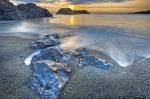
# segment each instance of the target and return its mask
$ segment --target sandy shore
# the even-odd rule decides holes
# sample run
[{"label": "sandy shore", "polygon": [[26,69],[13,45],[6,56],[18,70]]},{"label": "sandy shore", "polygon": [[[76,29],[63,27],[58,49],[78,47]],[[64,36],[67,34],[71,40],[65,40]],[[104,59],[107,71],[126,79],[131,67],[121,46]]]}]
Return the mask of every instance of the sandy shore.
[{"label": "sandy shore", "polygon": [[[61,99],[150,99],[150,60],[147,59],[142,62],[137,62],[131,66],[124,68],[117,66],[113,66],[108,70],[99,69],[99,68],[93,66],[89,66],[85,67],[83,69],[79,69],[75,66],[77,65],[76,60],[70,63],[73,69],[73,74],[69,82],[65,87],[62,93]],[[28,44],[33,40],[19,38],[17,37],[0,37],[0,98],[3,99],[38,99],[39,97],[33,92],[29,86],[30,82],[30,80],[32,77],[32,72],[29,66],[24,65],[23,63],[24,59],[32,53],[32,51],[28,48]]]},{"label": "sandy shore", "polygon": [[28,55],[32,53],[32,52],[28,47],[28,43],[32,40],[23,39],[16,37],[0,37],[0,99],[38,99],[38,96],[37,96],[33,93],[29,87],[29,83],[32,76],[32,71],[31,71],[29,66],[24,65],[24,60]]}]

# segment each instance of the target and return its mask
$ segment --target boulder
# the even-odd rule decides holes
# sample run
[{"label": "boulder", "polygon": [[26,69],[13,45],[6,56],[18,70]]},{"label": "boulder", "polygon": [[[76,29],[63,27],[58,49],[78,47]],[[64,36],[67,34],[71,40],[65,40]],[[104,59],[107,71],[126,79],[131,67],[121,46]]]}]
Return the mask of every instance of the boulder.
[{"label": "boulder", "polygon": [[107,62],[103,60],[99,59],[98,58],[94,56],[90,56],[88,52],[88,49],[87,51],[84,47],[83,49],[80,49],[77,51],[80,57],[79,66],[82,67],[91,65],[92,66],[96,66],[98,68],[105,69],[106,70],[111,66],[110,63]]},{"label": "boulder", "polygon": [[[75,66],[83,68],[83,67],[88,66],[95,66],[95,67],[107,70],[111,65],[112,64],[104,60],[98,58],[94,56],[90,56],[88,50],[84,48],[82,48],[70,51],[64,51],[57,46],[45,46],[46,41],[44,40],[51,40],[55,41],[59,40],[59,38],[64,37],[66,36],[61,36],[57,34],[47,34],[40,38],[41,42],[41,44],[40,46],[38,42],[36,46],[38,46],[35,52],[30,55],[30,56],[26,58],[24,63],[31,66],[33,71],[34,78],[32,81],[32,88],[40,95],[42,99],[58,99],[61,94],[61,91],[69,80],[71,76],[71,72],[73,72],[73,68],[75,68]],[[42,48],[40,47],[43,46]],[[72,68],[71,66],[72,64]]]},{"label": "boulder", "polygon": [[41,49],[40,53],[34,56],[33,55],[32,61],[34,62],[35,61],[46,60],[50,60],[59,62],[62,58],[62,55],[60,50],[58,49],[60,48],[52,47],[48,47],[50,48]]},{"label": "boulder", "polygon": [[41,49],[49,47],[57,46],[60,45],[59,35],[55,34],[47,34],[49,35],[45,35],[40,39],[36,41],[31,43],[30,48],[35,49]]},{"label": "boulder", "polygon": [[43,61],[38,61],[33,63],[32,66],[32,67],[34,74],[35,77],[32,82],[32,87],[42,98],[43,99],[57,99],[60,93],[60,91],[69,80],[70,75],[71,71],[71,69],[66,67],[68,66],[65,64],[55,62],[53,61],[45,60]]}]

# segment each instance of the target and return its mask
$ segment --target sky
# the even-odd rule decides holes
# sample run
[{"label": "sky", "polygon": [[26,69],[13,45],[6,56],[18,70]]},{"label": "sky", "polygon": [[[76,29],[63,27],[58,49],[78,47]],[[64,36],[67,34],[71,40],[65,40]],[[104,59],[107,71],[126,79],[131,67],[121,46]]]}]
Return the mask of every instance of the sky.
[{"label": "sky", "polygon": [[27,3],[32,2],[37,4],[38,5],[48,9],[53,12],[55,12],[61,8],[64,7],[68,7],[74,10],[87,10],[91,12],[109,13],[111,13],[115,12],[116,13],[133,12],[146,10],[150,10],[150,0],[11,0],[12,2],[16,4],[23,3]]}]

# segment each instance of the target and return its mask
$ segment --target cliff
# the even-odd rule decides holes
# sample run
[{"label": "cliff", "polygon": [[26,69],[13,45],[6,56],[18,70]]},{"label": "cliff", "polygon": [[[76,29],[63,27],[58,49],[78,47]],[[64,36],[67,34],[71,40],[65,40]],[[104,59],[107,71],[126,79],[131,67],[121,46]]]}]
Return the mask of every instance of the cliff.
[{"label": "cliff", "polygon": [[14,20],[29,19],[36,18],[49,17],[53,17],[51,13],[47,10],[35,5],[36,4],[31,3],[25,4],[21,4],[16,6],[12,3],[8,1],[10,0],[1,0],[0,3],[0,21],[7,20]]}]

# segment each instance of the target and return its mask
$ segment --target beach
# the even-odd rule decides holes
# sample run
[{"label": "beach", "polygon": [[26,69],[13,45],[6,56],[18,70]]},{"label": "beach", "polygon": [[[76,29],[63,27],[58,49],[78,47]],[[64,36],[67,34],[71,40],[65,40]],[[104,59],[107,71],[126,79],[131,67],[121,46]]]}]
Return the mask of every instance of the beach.
[{"label": "beach", "polygon": [[[150,70],[150,59],[144,59],[146,60],[139,61],[135,61],[131,66],[127,67],[113,66],[112,66],[107,70],[102,69],[94,67],[95,66],[87,66],[81,69],[76,66],[77,65],[77,61],[75,60],[70,62],[70,67],[73,69],[71,78],[70,79],[61,92],[60,99],[115,99],[149,99],[150,97],[150,76],[149,78]],[[2,99],[38,99],[39,97],[31,88],[30,86],[32,77],[32,71],[30,66],[27,66],[23,63],[26,57],[27,57],[33,52],[29,47],[29,43],[35,40],[22,38],[11,36],[0,36],[0,70],[0,95]]]},{"label": "beach", "polygon": [[32,40],[27,39],[23,39],[16,37],[2,37],[1,35],[0,40],[0,76],[0,98],[3,99],[36,99],[40,98],[36,95],[34,93],[31,89],[30,86],[30,80],[32,76],[32,72],[29,66],[24,65],[24,59],[32,52],[28,47],[28,43]]},{"label": "beach", "polygon": [[150,24],[150,0],[0,0],[0,99],[150,99]]}]

